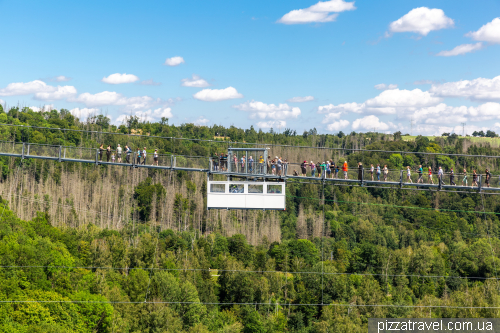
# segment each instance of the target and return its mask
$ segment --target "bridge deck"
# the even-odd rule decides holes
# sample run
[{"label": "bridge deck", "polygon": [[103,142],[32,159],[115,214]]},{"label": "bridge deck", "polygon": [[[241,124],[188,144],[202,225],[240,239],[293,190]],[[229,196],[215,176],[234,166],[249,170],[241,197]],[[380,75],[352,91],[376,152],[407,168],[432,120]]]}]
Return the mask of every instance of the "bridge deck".
[{"label": "bridge deck", "polygon": [[[340,178],[341,171],[338,178],[333,178],[326,174],[321,177],[288,175],[285,168],[283,175],[269,174],[255,172],[227,172],[214,168],[209,158],[205,157],[173,155],[157,155],[156,161],[151,153],[147,154],[145,161],[142,157],[138,161],[136,153],[130,154],[128,162],[126,162],[126,154],[122,155],[123,162],[108,162],[106,151],[100,153],[98,149],[35,144],[27,143],[0,142],[0,155],[25,159],[40,159],[64,162],[88,163],[98,165],[107,165],[126,166],[136,168],[148,168],[164,170],[180,171],[203,172],[215,175],[220,175],[252,179],[293,180],[321,181],[356,186],[374,186],[381,185],[397,187],[415,187],[423,189],[430,188],[447,190],[451,189],[470,190],[481,192],[500,191],[500,187],[487,187],[482,182],[482,175],[478,176],[478,187],[440,184],[436,175],[435,184],[423,183],[410,183],[404,181],[405,173],[401,170],[393,171],[387,181],[371,180],[371,175],[364,173],[361,182],[358,178],[358,170],[352,170],[348,172],[348,179]],[[469,175],[468,184],[472,184],[472,175]],[[461,183],[461,176],[457,175],[456,181]]]}]

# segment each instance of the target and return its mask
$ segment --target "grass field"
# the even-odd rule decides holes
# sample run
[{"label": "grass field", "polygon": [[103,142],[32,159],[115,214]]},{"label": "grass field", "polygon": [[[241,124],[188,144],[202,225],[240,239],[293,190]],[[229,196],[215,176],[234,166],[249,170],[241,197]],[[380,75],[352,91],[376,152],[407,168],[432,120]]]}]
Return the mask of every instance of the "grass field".
[{"label": "grass field", "polygon": [[[493,138],[481,137],[473,137],[469,136],[471,137],[466,137],[470,142],[475,143],[489,143],[492,147],[496,147],[500,146],[500,137]],[[415,140],[417,136],[402,136],[402,140],[405,141],[415,141]],[[433,136],[428,136],[426,137],[430,140],[434,140],[436,138],[445,138],[447,137]]]}]

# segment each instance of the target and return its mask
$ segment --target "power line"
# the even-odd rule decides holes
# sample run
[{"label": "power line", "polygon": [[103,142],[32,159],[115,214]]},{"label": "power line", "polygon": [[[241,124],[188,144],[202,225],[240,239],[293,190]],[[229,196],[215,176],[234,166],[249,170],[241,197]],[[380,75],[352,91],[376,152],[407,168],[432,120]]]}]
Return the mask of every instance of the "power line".
[{"label": "power line", "polygon": [[164,301],[91,301],[69,300],[2,300],[0,303],[57,303],[62,304],[62,303],[85,304],[187,304],[210,305],[254,305],[277,306],[275,305],[284,306],[330,306],[353,307],[381,307],[404,308],[439,308],[462,309],[500,309],[500,307],[492,306],[486,306],[482,307],[474,306],[460,306],[438,305],[404,305],[382,304],[349,304],[333,303],[329,304],[311,303],[278,303],[246,302],[214,302]]},{"label": "power line", "polygon": [[[238,272],[249,273],[275,273],[282,274],[286,271],[248,270],[235,270],[213,269],[191,268],[158,268],[150,267],[152,268],[142,267],[99,267],[71,266],[31,265],[3,265],[5,266],[0,266],[0,268],[45,268],[76,269],[99,270],[122,270],[126,271],[133,270],[156,271],[174,271],[181,272],[185,271],[210,272],[212,271],[234,273]],[[481,277],[459,276],[435,275],[400,274],[368,273],[329,272],[315,271],[287,271],[285,272],[291,274],[312,274],[310,275],[319,274],[338,276],[344,275],[351,276],[378,276],[401,277],[424,278],[434,278],[457,279],[491,280],[500,280],[500,278],[492,277]],[[375,267],[382,270],[385,267]]]}]

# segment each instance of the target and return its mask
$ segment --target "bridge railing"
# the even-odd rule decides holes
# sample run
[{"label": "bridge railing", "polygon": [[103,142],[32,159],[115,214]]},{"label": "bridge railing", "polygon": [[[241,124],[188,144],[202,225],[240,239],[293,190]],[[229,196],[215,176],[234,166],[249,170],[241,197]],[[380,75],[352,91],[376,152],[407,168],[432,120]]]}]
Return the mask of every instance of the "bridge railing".
[{"label": "bridge railing", "polygon": [[23,143],[18,143],[11,141],[0,141],[0,153],[11,154],[17,154],[21,155],[23,150]]},{"label": "bridge railing", "polygon": [[95,149],[89,148],[77,147],[65,146],[67,147],[62,147],[62,156],[60,156],[64,159],[70,159],[83,160],[94,161],[95,159]]},{"label": "bridge railing", "polygon": [[52,158],[60,158],[61,146],[57,145],[39,144],[25,144],[25,150],[24,154],[26,157],[31,156],[45,157]]},{"label": "bridge railing", "polygon": [[174,167],[177,168],[188,168],[201,169],[205,169],[205,170],[209,168],[209,162],[207,157],[197,156],[190,156],[174,155]]}]

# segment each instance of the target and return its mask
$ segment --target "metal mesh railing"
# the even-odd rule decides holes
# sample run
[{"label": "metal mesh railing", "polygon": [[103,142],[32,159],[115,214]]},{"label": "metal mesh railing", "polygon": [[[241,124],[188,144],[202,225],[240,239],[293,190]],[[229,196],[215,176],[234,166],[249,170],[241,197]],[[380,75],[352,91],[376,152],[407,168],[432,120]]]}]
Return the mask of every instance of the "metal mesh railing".
[{"label": "metal mesh railing", "polygon": [[51,145],[35,144],[26,144],[25,147],[25,156],[37,156],[42,157],[59,158],[60,146]]},{"label": "metal mesh railing", "polygon": [[10,154],[22,154],[23,144],[24,143],[19,143],[8,141],[0,141],[0,151],[1,153]]}]

